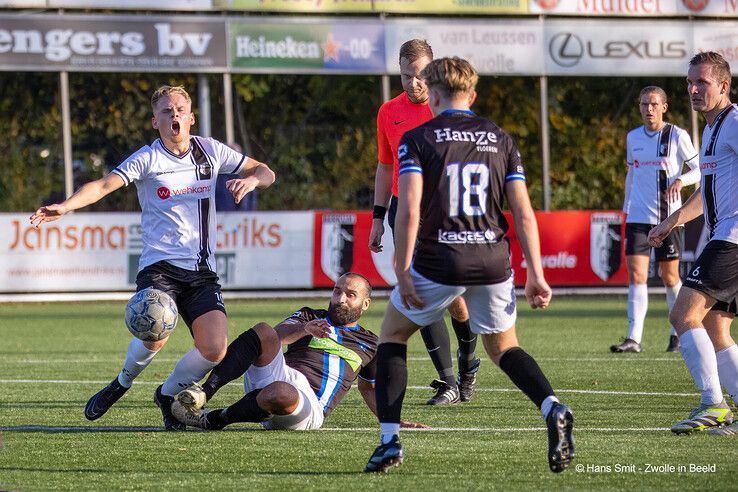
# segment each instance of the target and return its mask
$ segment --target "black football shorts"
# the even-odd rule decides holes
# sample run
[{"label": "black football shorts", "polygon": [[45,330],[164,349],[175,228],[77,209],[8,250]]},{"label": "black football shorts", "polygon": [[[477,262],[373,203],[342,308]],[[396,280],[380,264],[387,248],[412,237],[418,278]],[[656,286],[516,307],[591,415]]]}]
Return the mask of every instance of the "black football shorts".
[{"label": "black football shorts", "polygon": [[723,303],[728,307],[738,296],[738,244],[720,240],[709,241],[684,280],[683,285],[708,295],[714,299]]},{"label": "black football shorts", "polygon": [[192,327],[192,322],[200,316],[214,310],[226,313],[220,286],[217,275],[211,271],[191,271],[174,266],[164,260],[146,267],[138,273],[136,280],[137,291],[150,287],[166,292],[174,299],[180,315],[191,331]]},{"label": "black football shorts", "polygon": [[[655,226],[650,224],[636,223],[626,223],[626,231],[625,252],[626,256],[635,255],[640,255],[649,256],[651,248],[648,242],[648,233]],[[676,227],[671,232],[664,240],[660,247],[654,249],[656,262],[678,260],[680,260],[684,242],[684,231],[683,227]]]}]

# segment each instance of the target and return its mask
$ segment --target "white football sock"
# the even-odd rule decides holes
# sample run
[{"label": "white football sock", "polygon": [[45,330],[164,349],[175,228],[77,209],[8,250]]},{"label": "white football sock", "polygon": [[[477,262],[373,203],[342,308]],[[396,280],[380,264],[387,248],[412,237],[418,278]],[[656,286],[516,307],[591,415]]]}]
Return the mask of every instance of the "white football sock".
[{"label": "white football sock", "polygon": [[628,288],[627,311],[629,326],[628,338],[640,343],[642,338],[644,322],[648,307],[648,288],[647,284],[630,284]]},{"label": "white football sock", "polygon": [[735,344],[716,353],[720,383],[728,392],[734,403],[738,404],[738,345]]},{"label": "white football sock", "polygon": [[173,396],[193,383],[201,380],[217,363],[204,358],[197,348],[193,348],[182,357],[176,364],[174,369],[163,385],[161,392],[164,395]]},{"label": "white football sock", "polygon": [[[680,280],[675,286],[671,287],[666,286],[666,300],[668,309],[668,313],[672,313],[671,312],[679,291],[682,285]],[[676,329],[671,325],[670,335],[676,335]]]},{"label": "white football sock", "polygon": [[395,435],[399,436],[400,428],[400,423],[380,423],[380,436],[381,444],[385,444],[392,440]]},{"label": "white football sock", "polygon": [[723,401],[723,397],[718,374],[717,360],[712,343],[705,329],[701,327],[688,329],[685,333],[680,336],[680,349],[685,362],[701,395],[701,405],[714,405]]},{"label": "white football sock", "polygon": [[130,388],[134,380],[150,363],[158,352],[149,350],[140,339],[133,337],[128,347],[125,361],[122,369],[118,376],[118,381],[123,387]]}]

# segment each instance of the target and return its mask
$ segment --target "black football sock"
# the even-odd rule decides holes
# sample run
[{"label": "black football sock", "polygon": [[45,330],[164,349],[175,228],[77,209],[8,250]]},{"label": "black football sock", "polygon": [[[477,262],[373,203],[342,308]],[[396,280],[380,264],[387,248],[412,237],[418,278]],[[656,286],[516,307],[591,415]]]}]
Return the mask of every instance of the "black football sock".
[{"label": "black football sock", "polygon": [[517,387],[540,409],[543,402],[548,396],[554,396],[554,392],[549,382],[543,373],[536,361],[520,347],[514,347],[503,354],[500,360],[499,366],[508,376]]},{"label": "black football sock", "polygon": [[407,345],[398,343],[381,343],[377,349],[376,374],[376,386],[375,391],[376,397],[378,418],[380,423],[395,423],[399,424],[402,406],[408,381],[407,362]]},{"label": "black football sock", "polygon": [[447,327],[442,317],[441,319],[421,329],[421,334],[427,350],[434,366],[439,375],[439,379],[444,381],[452,387],[457,387],[456,380],[453,368],[450,350],[450,341]]},{"label": "black football sock", "polygon": [[261,353],[261,342],[257,333],[252,328],[240,335],[228,346],[226,355],[223,360],[214,367],[206,381],[202,386],[208,401],[223,386],[229,382],[238,378],[244,374],[246,370]]},{"label": "black football sock", "polygon": [[461,321],[452,318],[452,324],[458,343],[458,368],[459,374],[463,374],[469,371],[471,364],[476,358],[475,352],[477,341],[477,335],[471,332],[469,320]]},{"label": "black football sock", "polygon": [[[263,389],[258,389],[250,392],[238,401],[224,409],[219,414],[215,419],[226,424],[237,422],[261,422],[268,418],[271,414],[258,406],[257,400],[257,396]],[[208,420],[210,420],[210,414],[208,414]]]}]

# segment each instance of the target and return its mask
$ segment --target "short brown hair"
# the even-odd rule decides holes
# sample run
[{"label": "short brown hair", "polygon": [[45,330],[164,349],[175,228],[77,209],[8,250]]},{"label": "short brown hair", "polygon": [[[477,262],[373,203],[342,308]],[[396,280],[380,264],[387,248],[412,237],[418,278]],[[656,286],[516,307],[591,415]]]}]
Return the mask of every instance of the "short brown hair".
[{"label": "short brown hair", "polygon": [[689,61],[689,66],[706,65],[710,65],[712,68],[711,73],[719,83],[727,81],[729,86],[731,83],[731,72],[729,64],[719,53],[711,51],[698,53]]},{"label": "short brown hair", "polygon": [[476,71],[468,61],[457,57],[445,57],[433,61],[425,67],[420,76],[425,80],[426,85],[430,88],[434,88],[443,92],[448,96],[463,93],[470,93],[475,90],[476,85],[478,81],[478,75]]},{"label": "short brown hair", "polygon": [[668,102],[667,94],[661,87],[655,86],[646,86],[641,90],[639,95],[639,99],[647,94],[654,93],[658,94],[662,99],[663,104]]},{"label": "short brown hair", "polygon": [[402,44],[399,53],[399,60],[406,59],[411,63],[423,57],[428,57],[431,61],[433,58],[433,52],[429,43],[423,39],[412,39]]},{"label": "short brown hair", "polygon": [[151,98],[151,105],[153,110],[156,110],[156,106],[159,100],[164,97],[168,96],[172,94],[181,94],[191,105],[191,98],[190,96],[183,86],[175,86],[163,85],[156,90],[153,94]]}]

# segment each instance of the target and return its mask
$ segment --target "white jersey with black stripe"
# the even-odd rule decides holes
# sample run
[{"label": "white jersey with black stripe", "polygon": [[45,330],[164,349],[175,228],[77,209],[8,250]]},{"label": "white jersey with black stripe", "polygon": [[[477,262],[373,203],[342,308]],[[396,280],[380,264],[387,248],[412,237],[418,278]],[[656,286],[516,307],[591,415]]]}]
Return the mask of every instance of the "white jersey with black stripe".
[{"label": "white jersey with black stripe", "polygon": [[238,173],[248,158],[214,139],[192,136],[190,140],[190,148],[185,154],[178,156],[170,152],[159,139],[135,152],[112,171],[123,179],[126,186],[135,182],[142,213],[141,217],[143,250],[139,262],[139,271],[149,265],[163,260],[175,266],[192,271],[207,270],[215,272],[216,264],[214,255],[216,240],[215,205],[214,199],[217,174]]},{"label": "white jersey with black stripe", "polygon": [[715,119],[712,125],[706,125],[703,131],[702,142],[700,153],[701,185],[705,223],[709,230],[711,240],[721,240],[738,244],[738,105],[732,104],[723,110]]},{"label": "white jersey with black stripe", "polygon": [[[674,211],[681,207],[681,198],[669,200],[666,192],[669,186],[679,177],[685,186],[698,182],[700,177],[698,162],[698,155],[686,131],[674,125],[665,124],[662,129],[654,133],[649,133],[644,126],[633,129],[627,134],[627,152],[628,174],[626,181],[625,197],[623,210],[627,215],[626,223],[658,224]],[[683,164],[688,166],[690,170],[682,175]]]}]

